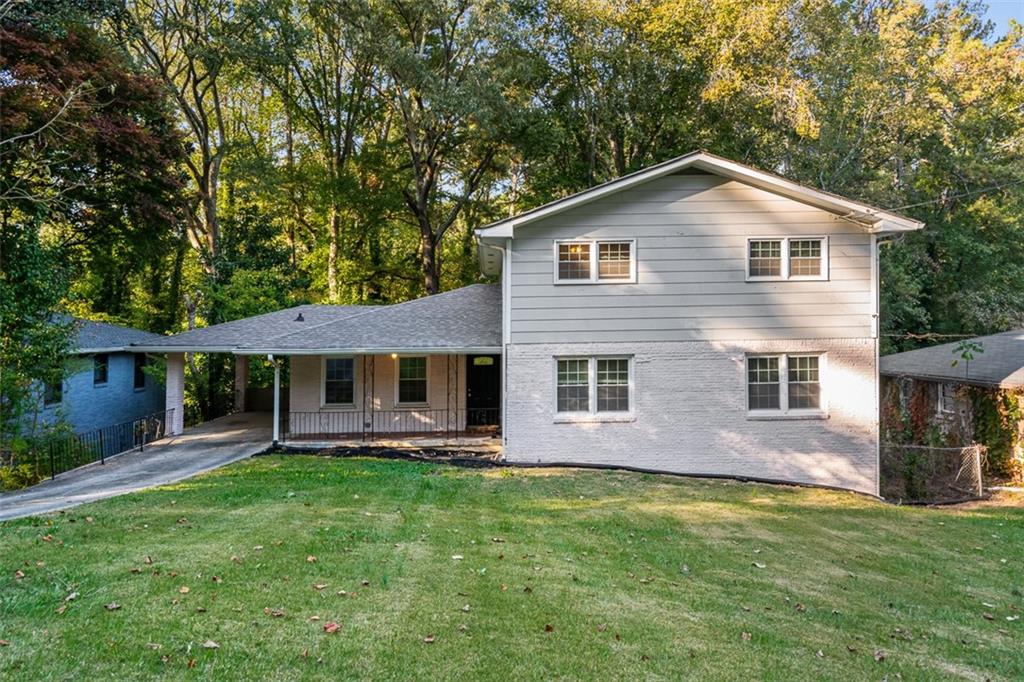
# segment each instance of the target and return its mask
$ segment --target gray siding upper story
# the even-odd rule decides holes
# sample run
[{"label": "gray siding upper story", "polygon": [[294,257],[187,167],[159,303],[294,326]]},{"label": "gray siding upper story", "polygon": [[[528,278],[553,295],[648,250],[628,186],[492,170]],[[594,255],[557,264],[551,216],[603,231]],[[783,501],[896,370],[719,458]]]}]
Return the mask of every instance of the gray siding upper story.
[{"label": "gray siding upper story", "polygon": [[[766,339],[863,338],[872,336],[875,305],[872,278],[872,237],[864,228],[811,206],[716,175],[691,173],[666,176],[517,228],[511,251],[510,342],[533,343]],[[637,283],[554,284],[554,240],[583,238],[635,239],[637,266]],[[746,250],[749,237],[827,236],[829,248],[829,277],[827,281],[746,281]]]}]

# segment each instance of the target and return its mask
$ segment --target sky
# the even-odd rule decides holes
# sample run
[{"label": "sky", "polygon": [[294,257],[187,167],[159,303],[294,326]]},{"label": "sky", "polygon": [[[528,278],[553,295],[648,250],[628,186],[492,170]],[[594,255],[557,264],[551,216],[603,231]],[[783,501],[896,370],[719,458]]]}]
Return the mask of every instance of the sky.
[{"label": "sky", "polygon": [[987,0],[988,10],[986,17],[997,25],[997,33],[1005,33],[1009,26],[1009,22],[1011,18],[1016,19],[1018,23],[1024,24],[1024,0]]}]

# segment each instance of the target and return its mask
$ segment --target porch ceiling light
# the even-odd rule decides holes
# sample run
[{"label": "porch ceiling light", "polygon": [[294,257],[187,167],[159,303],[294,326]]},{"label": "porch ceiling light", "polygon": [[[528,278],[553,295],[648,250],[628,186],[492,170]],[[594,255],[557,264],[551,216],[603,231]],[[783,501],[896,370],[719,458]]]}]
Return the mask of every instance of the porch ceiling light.
[{"label": "porch ceiling light", "polygon": [[398,358],[398,354],[396,353],[391,353],[390,355],[392,359],[396,359]]}]

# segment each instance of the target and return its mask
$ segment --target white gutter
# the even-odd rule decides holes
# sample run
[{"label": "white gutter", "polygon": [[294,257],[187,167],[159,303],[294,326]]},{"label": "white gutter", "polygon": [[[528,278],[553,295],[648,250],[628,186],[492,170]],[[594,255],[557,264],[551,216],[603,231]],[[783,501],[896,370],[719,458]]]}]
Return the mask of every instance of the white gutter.
[{"label": "white gutter", "polygon": [[433,355],[490,354],[502,353],[502,346],[480,346],[478,347],[446,347],[442,348],[428,347],[395,347],[373,348],[339,348],[291,349],[285,348],[265,349],[236,348],[226,352],[244,356],[269,354],[278,355],[300,356],[334,354],[359,355],[380,355],[393,353],[404,354]]}]

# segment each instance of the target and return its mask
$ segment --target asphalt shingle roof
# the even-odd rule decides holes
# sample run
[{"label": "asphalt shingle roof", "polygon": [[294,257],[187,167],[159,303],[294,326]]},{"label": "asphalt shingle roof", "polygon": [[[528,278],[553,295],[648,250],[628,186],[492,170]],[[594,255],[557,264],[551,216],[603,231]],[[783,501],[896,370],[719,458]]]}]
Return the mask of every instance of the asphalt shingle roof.
[{"label": "asphalt shingle roof", "polygon": [[[982,346],[983,352],[974,354],[975,358],[968,362],[961,359],[955,351],[957,342],[885,356],[880,359],[880,372],[885,375],[918,377],[930,379],[955,381],[1006,388],[1024,387],[1024,328],[997,334],[970,339]],[[956,367],[952,366],[953,360],[958,360]]]},{"label": "asphalt shingle roof", "polygon": [[[274,337],[374,310],[378,306],[340,305],[321,305],[307,304],[175,334],[158,338],[155,342],[145,342],[145,348],[190,349],[217,351],[228,351],[244,344],[264,344]],[[296,321],[301,313],[303,321]]]},{"label": "asphalt shingle roof", "polygon": [[[306,305],[164,337],[138,345],[155,351],[191,350],[217,352],[237,352],[245,354],[330,351],[374,351],[482,349],[499,348],[501,344],[501,290],[499,285],[479,284],[390,306],[344,306]],[[300,312],[304,321],[296,321]]]},{"label": "asphalt shingle roof", "polygon": [[75,328],[75,337],[72,345],[75,352],[79,353],[92,351],[118,349],[134,343],[144,343],[162,338],[159,335],[133,328],[108,323],[96,322],[79,318],[73,318],[73,324]]}]

